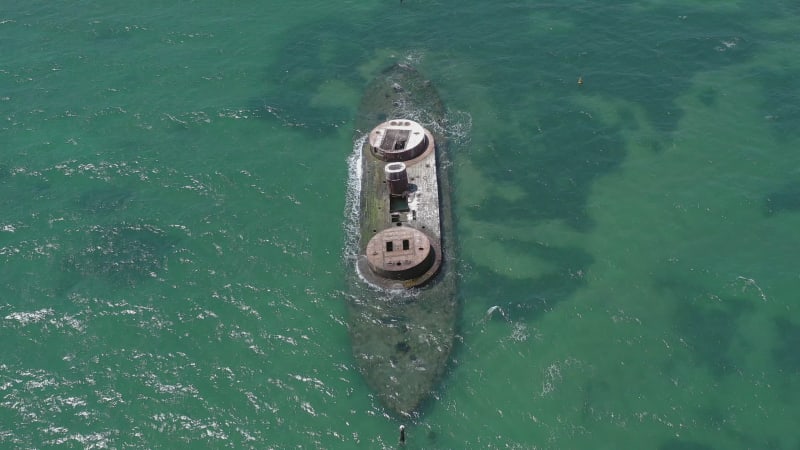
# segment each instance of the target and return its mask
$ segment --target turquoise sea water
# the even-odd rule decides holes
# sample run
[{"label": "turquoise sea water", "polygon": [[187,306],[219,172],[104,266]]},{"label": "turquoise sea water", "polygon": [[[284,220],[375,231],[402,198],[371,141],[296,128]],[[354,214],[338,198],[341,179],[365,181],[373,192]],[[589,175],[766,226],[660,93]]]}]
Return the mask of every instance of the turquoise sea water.
[{"label": "turquoise sea water", "polygon": [[453,176],[461,316],[454,360],[435,397],[408,427],[406,448],[526,448],[785,449],[800,447],[800,309],[800,237],[800,7],[796,2],[714,1],[566,2],[456,2],[451,0],[198,2],[5,2],[0,18],[0,448],[370,448],[395,448],[400,422],[386,414],[365,385],[350,353],[344,294],[345,199],[357,104],[365,84],[386,65],[397,60],[413,63],[436,84],[449,110],[452,141],[447,166]]}]

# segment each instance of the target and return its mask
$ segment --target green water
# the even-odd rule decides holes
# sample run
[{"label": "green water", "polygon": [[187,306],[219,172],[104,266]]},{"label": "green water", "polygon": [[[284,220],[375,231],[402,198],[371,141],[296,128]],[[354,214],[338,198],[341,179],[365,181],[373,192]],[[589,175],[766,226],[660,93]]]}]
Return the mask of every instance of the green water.
[{"label": "green water", "polygon": [[408,428],[406,448],[797,448],[800,394],[800,272],[797,261],[800,221],[800,50],[797,29],[800,7],[792,2],[719,1],[567,2],[457,2],[446,0],[221,3],[202,0],[191,2],[6,2],[0,20],[0,448],[395,448],[400,422],[386,414],[365,385],[350,353],[344,297],[347,163],[357,136],[352,126],[362,90],[378,71],[396,59],[414,64],[435,83],[449,109],[451,142],[448,166],[453,179],[461,314],[455,358],[435,397]]}]

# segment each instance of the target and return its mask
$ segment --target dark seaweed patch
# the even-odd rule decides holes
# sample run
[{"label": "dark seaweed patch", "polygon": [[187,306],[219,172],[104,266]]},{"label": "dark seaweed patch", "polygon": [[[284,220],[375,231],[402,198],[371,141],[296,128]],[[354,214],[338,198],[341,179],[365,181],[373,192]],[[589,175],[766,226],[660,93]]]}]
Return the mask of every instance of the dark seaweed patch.
[{"label": "dark seaweed patch", "polygon": [[108,186],[101,188],[94,188],[82,194],[77,201],[79,208],[87,212],[94,214],[105,214],[119,210],[124,209],[129,202],[133,192],[129,190],[113,186]]},{"label": "dark seaweed patch", "polygon": [[752,303],[745,298],[730,296],[723,297],[709,294],[706,289],[685,280],[659,281],[658,286],[666,290],[673,296],[675,301],[674,322],[676,330],[685,340],[692,352],[693,358],[697,364],[706,366],[713,375],[719,378],[735,372],[739,366],[731,355],[731,348],[739,336],[738,322],[741,317],[753,309]]},{"label": "dark seaweed patch", "polygon": [[132,286],[146,279],[156,276],[163,270],[167,254],[175,246],[175,239],[169,236],[163,231],[152,225],[123,223],[108,227],[94,226],[88,233],[88,243],[82,250],[66,257],[62,266],[65,272],[74,276],[87,277],[104,277],[116,284]]},{"label": "dark seaweed patch", "polygon": [[778,335],[778,343],[773,350],[772,355],[777,366],[787,372],[795,374],[800,373],[800,325],[795,324],[783,317],[778,317],[774,320]]},{"label": "dark seaweed patch", "polygon": [[583,403],[581,406],[581,417],[584,423],[595,421],[597,417],[604,417],[609,409],[616,399],[618,394],[612,390],[610,384],[604,380],[594,379],[589,381],[584,385],[583,394]]},{"label": "dark seaweed patch", "polygon": [[795,212],[800,211],[800,182],[794,181],[783,186],[779,189],[767,195],[764,200],[764,211],[765,215],[770,216],[786,211],[791,212]]},{"label": "dark seaweed patch", "polygon": [[555,305],[571,296],[576,290],[585,285],[584,279],[577,274],[586,270],[594,261],[590,254],[578,248],[563,247],[555,248],[533,243],[529,244],[515,242],[509,244],[505,251],[510,253],[519,252],[532,254],[556,266],[551,271],[541,274],[532,274],[528,277],[520,278],[502,275],[479,266],[470,270],[471,275],[466,282],[465,291],[484,293],[486,300],[486,308],[497,305],[501,306],[513,320],[530,320],[552,309]]},{"label": "dark seaweed patch", "polygon": [[503,143],[500,135],[492,145],[496,148],[522,148],[528,155],[510,155],[506,158],[496,158],[494,152],[487,152],[485,157],[478,157],[480,166],[499,181],[510,175],[514,177],[515,183],[526,188],[526,196],[521,199],[492,198],[491,204],[472,210],[471,214],[481,221],[493,222],[498,217],[510,215],[534,224],[540,221],[559,219],[579,231],[589,231],[593,226],[585,207],[591,187],[597,178],[616,169],[625,157],[624,143],[617,127],[610,127],[598,122],[589,120],[577,110],[563,110],[541,119],[540,127],[544,132],[525,136],[525,142]]},{"label": "dark seaweed patch", "polygon": [[[265,90],[249,101],[249,107],[260,117],[270,120],[276,120],[285,126],[291,126],[315,135],[335,132],[337,127],[350,121],[357,106],[356,102],[350,107],[314,104],[313,98],[318,92],[319,87],[332,80],[348,83],[355,87],[360,85],[361,81],[355,68],[366,59],[365,49],[356,41],[341,38],[342,24],[338,18],[304,24],[301,30],[288,33],[287,45],[281,50],[277,64],[271,65],[264,74]],[[362,29],[362,25],[349,23],[345,29]]]},{"label": "dark seaweed patch", "polygon": [[668,440],[661,443],[658,448],[660,450],[712,450],[714,447],[708,445],[693,441],[674,438]]},{"label": "dark seaweed patch", "polygon": [[800,80],[797,75],[797,70],[790,67],[787,62],[785,69],[778,71],[765,71],[759,70],[753,77],[761,83],[764,98],[763,105],[763,113],[778,139],[784,142],[790,139],[800,137]]},{"label": "dark seaweed patch", "polygon": [[719,95],[717,91],[710,87],[705,87],[697,96],[699,101],[704,105],[710,108],[715,106]]}]

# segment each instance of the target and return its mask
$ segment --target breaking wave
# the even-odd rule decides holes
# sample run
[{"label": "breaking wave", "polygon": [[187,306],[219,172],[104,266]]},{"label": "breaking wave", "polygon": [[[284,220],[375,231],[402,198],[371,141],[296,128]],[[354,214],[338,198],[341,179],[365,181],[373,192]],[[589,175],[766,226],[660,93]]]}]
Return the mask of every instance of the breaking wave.
[{"label": "breaking wave", "polygon": [[344,225],[345,235],[344,249],[343,254],[348,267],[356,268],[357,264],[359,241],[359,227],[360,201],[362,170],[362,156],[361,149],[367,138],[366,134],[355,140],[351,154],[347,157],[348,171],[348,176],[346,193],[345,210],[346,221]]}]

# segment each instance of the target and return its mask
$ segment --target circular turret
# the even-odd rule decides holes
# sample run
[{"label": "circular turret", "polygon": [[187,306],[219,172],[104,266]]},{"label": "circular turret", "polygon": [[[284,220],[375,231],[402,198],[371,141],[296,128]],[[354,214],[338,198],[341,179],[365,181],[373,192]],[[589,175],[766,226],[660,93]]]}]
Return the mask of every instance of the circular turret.
[{"label": "circular turret", "polygon": [[384,166],[384,170],[387,183],[389,187],[390,195],[397,197],[404,195],[408,189],[408,177],[406,169],[406,165],[402,162],[392,162],[394,163],[389,163]]},{"label": "circular turret", "polygon": [[418,123],[410,120],[398,119],[384,122],[373,129],[369,136],[369,144],[375,156],[387,162],[408,161],[422,154],[428,147],[428,138],[424,128]]},{"label": "circular turret", "polygon": [[436,259],[428,236],[421,231],[408,227],[398,227],[383,230],[376,234],[367,244],[366,253],[369,268],[376,274],[382,277],[397,280],[408,280],[422,275],[431,268]]}]

